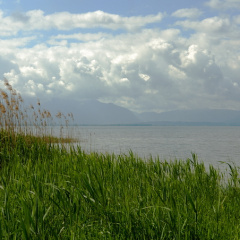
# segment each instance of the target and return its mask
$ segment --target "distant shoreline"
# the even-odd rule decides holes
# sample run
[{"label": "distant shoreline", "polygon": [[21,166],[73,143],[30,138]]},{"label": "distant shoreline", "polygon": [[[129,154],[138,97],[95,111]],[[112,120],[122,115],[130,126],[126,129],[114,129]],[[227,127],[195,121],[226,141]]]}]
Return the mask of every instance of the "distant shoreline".
[{"label": "distant shoreline", "polygon": [[177,122],[165,121],[161,121],[159,122],[154,122],[138,123],[120,124],[74,124],[70,126],[240,126],[240,123],[231,123],[213,122]]}]

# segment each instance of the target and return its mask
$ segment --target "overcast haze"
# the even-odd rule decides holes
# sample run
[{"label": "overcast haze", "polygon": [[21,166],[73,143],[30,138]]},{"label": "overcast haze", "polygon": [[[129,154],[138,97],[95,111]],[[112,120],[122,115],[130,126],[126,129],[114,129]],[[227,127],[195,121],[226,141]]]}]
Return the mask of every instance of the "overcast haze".
[{"label": "overcast haze", "polygon": [[43,101],[49,101],[57,97],[70,102],[86,100],[98,100],[105,103],[113,103],[137,112],[152,111],[160,112],[181,109],[229,109],[240,110],[240,0],[212,0],[208,1],[196,0],[170,0],[166,1],[156,0],[126,0],[122,1],[98,0],[50,0],[46,1],[30,0],[1,0],[0,5],[0,79],[6,78],[25,97],[36,97]]}]

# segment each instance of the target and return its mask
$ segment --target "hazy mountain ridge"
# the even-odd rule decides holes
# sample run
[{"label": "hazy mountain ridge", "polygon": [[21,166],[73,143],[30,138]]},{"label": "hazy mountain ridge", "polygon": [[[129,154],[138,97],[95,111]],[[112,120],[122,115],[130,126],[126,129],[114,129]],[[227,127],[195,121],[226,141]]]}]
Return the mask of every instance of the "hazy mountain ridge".
[{"label": "hazy mountain ridge", "polygon": [[166,112],[159,113],[151,112],[146,112],[138,114],[139,119],[144,122],[164,122],[187,123],[185,124],[190,123],[194,124],[198,123],[202,125],[204,123],[212,125],[215,124],[240,124],[240,111],[231,110],[223,109],[202,109],[198,110],[178,110]]},{"label": "hazy mountain ridge", "polygon": [[190,125],[190,126],[207,125],[240,125],[240,111],[221,109],[178,110],[159,113],[151,112],[135,113],[127,109],[111,103],[103,103],[96,100],[88,100],[80,102],[72,101],[67,101],[56,99],[54,99],[49,102],[45,102],[41,107],[47,109],[54,113],[61,111],[67,113],[71,112],[74,116],[74,123],[81,125],[160,125],[164,126],[179,125],[185,126]]},{"label": "hazy mountain ridge", "polygon": [[99,125],[122,124],[132,124],[139,123],[139,119],[134,113],[127,109],[116,105],[111,103],[102,103],[96,100],[88,100],[79,102],[73,101],[71,102],[58,99],[54,99],[50,102],[44,103],[42,106],[54,113],[60,111],[64,113],[73,113],[74,119],[74,124],[85,125]]}]

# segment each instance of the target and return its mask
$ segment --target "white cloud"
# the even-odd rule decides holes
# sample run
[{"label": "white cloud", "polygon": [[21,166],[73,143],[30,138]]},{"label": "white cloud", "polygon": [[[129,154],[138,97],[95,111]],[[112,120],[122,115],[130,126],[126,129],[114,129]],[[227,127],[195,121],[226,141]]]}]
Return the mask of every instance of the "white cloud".
[{"label": "white cloud", "polygon": [[197,18],[201,16],[202,15],[202,11],[198,10],[200,9],[194,8],[186,8],[184,9],[180,9],[176,11],[172,14],[173,17],[184,18]]},{"label": "white cloud", "polygon": [[186,79],[187,76],[186,76],[185,72],[179,69],[172,65],[169,65],[169,76],[173,79]]},{"label": "white cloud", "polygon": [[212,8],[217,9],[223,9],[223,10],[229,9],[233,8],[232,9],[236,8],[234,9],[240,9],[240,1],[238,0],[211,0],[207,2],[206,1],[206,5]]},{"label": "white cloud", "polygon": [[129,82],[128,78],[124,77],[126,78],[122,78],[118,81],[121,83],[125,83]]},{"label": "white cloud", "polygon": [[64,46],[68,45],[68,41],[66,40],[59,40],[61,41],[51,38],[53,39],[50,39],[47,43],[51,45]]},{"label": "white cloud", "polygon": [[177,25],[181,26],[187,29],[193,29],[199,32],[203,32],[214,35],[215,34],[217,33],[222,34],[226,34],[226,33],[231,31],[231,29],[233,26],[229,18],[213,17],[209,18],[208,18],[201,20],[203,21],[192,21],[188,20],[182,21],[177,21],[176,24]]},{"label": "white cloud", "polygon": [[139,77],[143,79],[145,82],[146,80],[146,82],[150,80],[150,76],[146,74],[139,73]]},{"label": "white cloud", "polygon": [[99,32],[101,33],[84,33],[86,34],[81,33],[69,34],[70,35],[65,34],[61,34],[54,36],[51,37],[52,40],[58,40],[56,39],[66,40],[71,39],[81,41],[87,42],[90,41],[94,41],[111,37],[113,36],[111,34],[103,33]]},{"label": "white cloud", "polygon": [[[180,94],[177,98],[176,93],[180,91],[187,95],[183,97],[188,99],[188,96],[195,87],[201,87],[201,91],[205,91],[204,87],[198,82],[193,83],[190,79],[196,77],[199,81],[206,77],[203,72],[209,61],[209,56],[205,55],[197,47],[191,46],[186,50],[185,48],[174,48],[172,43],[165,40],[160,35],[165,35],[161,32],[157,32],[153,30],[148,30],[140,33],[126,34],[115,38],[102,40],[96,44],[90,43],[81,43],[73,45],[69,47],[61,46],[56,47],[37,46],[33,49],[19,49],[14,60],[18,64],[20,71],[17,75],[20,80],[16,87],[21,89],[27,94],[32,95],[47,94],[67,96],[71,96],[71,98],[94,98],[103,99],[121,104],[123,97],[135,99],[134,105],[129,104],[130,109],[136,109],[140,108],[147,109],[151,106],[163,108],[166,108],[169,103],[178,105],[178,100],[185,101]],[[191,92],[186,92],[186,86],[180,84],[177,80],[185,79],[187,85],[191,85],[188,90]],[[118,46],[121,55],[114,49]],[[139,39],[132,43],[132,38]],[[78,51],[83,48],[85,51]]]},{"label": "white cloud", "polygon": [[[175,28],[155,29],[142,28],[148,23],[162,20],[160,15],[152,15],[144,17],[133,17],[127,18],[112,14],[97,12],[82,14],[58,13],[46,16],[42,11],[31,11],[24,14],[17,14],[5,17],[3,13],[0,18],[6,24],[0,23],[3,30],[0,34],[10,35],[0,40],[0,53],[1,75],[7,77],[16,89],[24,95],[36,96],[42,99],[50,99],[55,96],[78,101],[82,99],[97,99],[107,102],[112,102],[136,111],[167,110],[181,108],[211,108],[225,106],[229,108],[235,108],[240,107],[240,40],[239,16],[231,17],[210,17],[199,21],[190,19],[192,11],[182,11],[174,12],[174,16],[189,18],[184,21],[177,21]],[[132,29],[143,27],[137,31],[103,32],[86,33],[78,32],[63,33],[49,36],[42,30],[51,28],[60,29],[72,29],[80,27],[100,27],[114,29]],[[32,37],[28,30],[41,29],[42,37],[38,35]],[[191,36],[184,36],[184,29],[192,29]],[[20,30],[22,34],[11,38],[12,31],[17,34]]]},{"label": "white cloud", "polygon": [[98,27],[115,30],[120,29],[133,30],[144,26],[151,23],[159,22],[163,19],[163,14],[159,13],[156,15],[125,17],[119,16],[119,15],[106,13],[102,11],[98,11],[81,14],[74,14],[67,12],[62,12],[46,15],[40,10],[32,10],[25,13],[20,12],[16,12],[11,15],[5,17],[2,11],[0,9],[0,30],[1,28],[0,36],[7,36],[16,35],[20,31],[48,30],[52,29],[65,30],[70,30],[78,28],[96,28]]}]

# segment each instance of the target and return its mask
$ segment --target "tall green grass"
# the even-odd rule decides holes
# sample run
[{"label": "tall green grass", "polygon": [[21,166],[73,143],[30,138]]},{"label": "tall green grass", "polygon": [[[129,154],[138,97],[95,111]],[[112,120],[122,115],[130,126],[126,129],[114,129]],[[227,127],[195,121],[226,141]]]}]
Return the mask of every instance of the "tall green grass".
[{"label": "tall green grass", "polygon": [[192,154],[192,158],[184,160],[163,161],[159,159],[141,159],[132,152],[127,155],[102,154],[93,152],[88,154],[79,147],[73,147],[65,148],[45,139],[13,131],[3,126],[0,135],[0,239],[225,239],[240,239],[240,200],[239,171],[236,166],[228,165],[230,171],[227,177],[211,165],[207,170],[203,163],[198,162],[196,154]]},{"label": "tall green grass", "polygon": [[240,213],[239,209],[240,197],[239,179],[236,168],[232,168],[232,174],[227,183],[222,183],[223,177],[217,170],[212,167],[207,172],[203,163],[198,163],[196,159],[178,160],[171,162],[150,159],[146,162],[130,153],[129,155],[113,155],[93,153],[87,154],[79,148],[68,150],[44,144],[34,144],[31,148],[24,146],[20,149],[10,153],[1,153],[1,157],[8,159],[7,164],[2,166],[0,181],[0,238],[11,239],[239,239],[240,227]]}]

